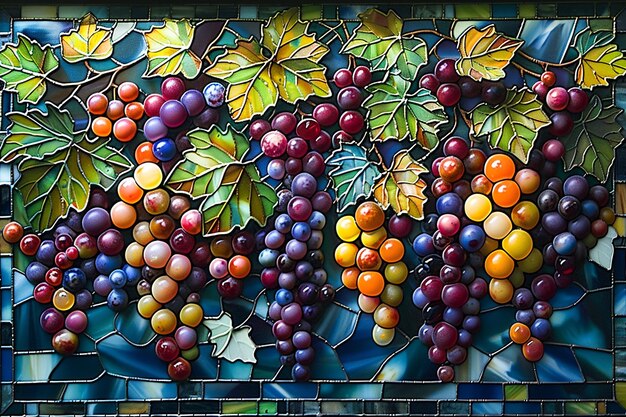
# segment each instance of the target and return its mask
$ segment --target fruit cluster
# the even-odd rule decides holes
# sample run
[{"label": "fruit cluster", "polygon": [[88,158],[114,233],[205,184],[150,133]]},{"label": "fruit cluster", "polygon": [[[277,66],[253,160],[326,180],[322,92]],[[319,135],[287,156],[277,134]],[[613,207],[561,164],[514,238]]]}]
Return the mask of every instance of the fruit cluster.
[{"label": "fruit cluster", "polygon": [[453,59],[443,59],[437,62],[433,73],[429,73],[422,76],[419,83],[420,87],[428,89],[437,99],[443,106],[456,106],[462,98],[466,98],[471,99],[480,97],[482,102],[495,106],[502,103],[506,99],[507,90],[502,82],[482,81],[479,82],[467,76],[459,76],[456,70],[455,65],[456,61]]},{"label": "fruit cluster", "polygon": [[243,290],[243,279],[249,276],[252,268],[251,262],[248,257],[254,251],[256,244],[255,236],[251,233],[246,231],[240,231],[232,237],[228,236],[214,238],[211,242],[210,247],[211,252],[214,257],[209,265],[209,272],[210,276],[218,280],[217,287],[218,292],[224,299],[233,299],[239,297]]},{"label": "fruit cluster", "polygon": [[95,93],[90,96],[87,101],[87,106],[90,114],[96,116],[91,123],[91,130],[96,136],[103,137],[108,137],[113,133],[114,137],[121,142],[129,142],[135,138],[137,131],[137,123],[144,117],[144,108],[143,104],[137,101],[139,94],[139,88],[135,83],[129,82],[124,82],[117,87],[116,94],[119,99],[109,100],[105,94],[101,93]]},{"label": "fruit cluster", "polygon": [[375,343],[384,347],[393,341],[396,327],[401,317],[397,308],[403,300],[403,291],[400,286],[408,276],[408,267],[402,260],[405,254],[404,243],[400,240],[408,235],[412,229],[412,220],[406,215],[392,215],[385,229],[385,214],[378,204],[368,201],[360,204],[356,209],[354,216],[348,215],[341,217],[336,224],[336,233],[343,242],[338,245],[335,251],[335,260],[344,270],[342,274],[342,283],[346,288],[359,291],[358,303],[361,310],[366,313],[373,314],[375,325],[372,331],[372,337]]},{"label": "fruit cluster", "polygon": [[550,113],[550,118],[551,124],[549,128],[549,133],[556,136],[565,136],[570,133],[573,127],[573,122],[587,106],[589,102],[589,98],[586,92],[579,87],[573,87],[566,89],[560,86],[556,86],[557,78],[554,72],[550,71],[545,71],[541,76],[540,80],[533,85],[532,89],[545,104]]},{"label": "fruit cluster", "polygon": [[327,282],[327,274],[323,268],[324,258],[321,248],[323,241],[323,229],[326,224],[326,214],[332,206],[332,200],[329,194],[321,189],[317,179],[325,173],[325,163],[322,154],[330,148],[330,136],[321,129],[321,123],[314,118],[304,117],[299,121],[292,113],[278,113],[269,121],[258,119],[251,123],[249,132],[252,140],[259,140],[263,154],[271,158],[267,166],[268,175],[275,180],[280,181],[277,187],[278,203],[275,216],[268,223],[268,227],[258,232],[256,238],[259,250],[258,261],[263,267],[260,278],[263,285],[269,289],[277,289],[269,309],[270,319],[274,321],[272,331],[277,340],[276,345],[283,365],[292,367],[292,377],[296,380],[309,380],[311,371],[310,367],[315,357],[311,335],[312,325],[320,316],[323,306],[334,299],[334,289]]}]

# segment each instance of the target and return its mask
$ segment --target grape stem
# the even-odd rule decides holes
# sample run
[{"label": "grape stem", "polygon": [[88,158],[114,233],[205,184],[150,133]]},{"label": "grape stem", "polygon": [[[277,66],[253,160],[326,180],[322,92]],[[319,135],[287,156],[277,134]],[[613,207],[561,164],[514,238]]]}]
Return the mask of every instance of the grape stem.
[{"label": "grape stem", "polygon": [[403,36],[412,36],[422,34],[433,34],[440,37],[440,38],[454,42],[455,40],[451,37],[442,33],[441,33],[434,29],[418,29],[416,30],[404,33]]}]

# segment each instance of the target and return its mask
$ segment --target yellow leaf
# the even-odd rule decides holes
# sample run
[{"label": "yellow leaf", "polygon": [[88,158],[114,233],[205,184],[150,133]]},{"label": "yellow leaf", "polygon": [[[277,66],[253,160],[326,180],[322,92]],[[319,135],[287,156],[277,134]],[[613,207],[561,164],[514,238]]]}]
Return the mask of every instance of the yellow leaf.
[{"label": "yellow leaf", "polygon": [[407,149],[399,152],[395,155],[392,167],[378,180],[374,186],[374,197],[381,205],[385,209],[391,206],[396,213],[406,213],[415,219],[419,220],[423,218],[423,206],[427,199],[423,192],[427,186],[426,182],[418,176],[421,174],[427,172],[426,168],[412,158]]},{"label": "yellow leaf", "polygon": [[299,100],[304,100],[313,95],[328,97],[332,94],[325,75],[326,68],[318,62],[330,51],[324,44],[317,42],[314,35],[307,34],[308,25],[299,20],[297,8],[292,8],[278,14],[269,20],[263,28],[263,34],[260,41],[253,38],[246,40],[238,40],[235,48],[228,48],[207,71],[208,75],[226,81],[229,85],[226,98],[232,118],[236,121],[244,121],[264,112],[269,108],[276,105],[279,98],[291,104]]},{"label": "yellow leaf", "polygon": [[198,74],[201,68],[201,60],[190,48],[194,37],[195,27],[186,19],[177,20],[165,19],[165,26],[158,27],[154,27],[144,35],[147,46],[148,67],[144,73],[144,77],[165,76],[182,73],[186,78],[191,79],[195,78]]},{"label": "yellow leaf", "polygon": [[461,56],[456,63],[456,68],[460,75],[470,76],[474,79],[479,81],[483,79],[495,81],[505,77],[505,73],[503,69],[508,65],[519,47],[523,44],[523,41],[508,37],[502,34],[495,32],[495,26],[491,25],[481,30],[473,26],[463,33],[459,38],[457,44]]},{"label": "yellow leaf", "polygon": [[614,79],[626,74],[626,59],[621,51],[619,51],[616,44],[608,44],[606,45],[592,48],[583,55],[579,64],[576,70],[576,81],[582,88],[591,89],[597,86],[608,86],[608,79]]},{"label": "yellow leaf", "polygon": [[102,60],[110,57],[113,51],[113,46],[111,38],[112,30],[98,26],[96,17],[92,14],[88,12],[81,20],[78,28],[70,30],[69,32],[60,36],[61,41],[62,55],[65,60],[72,63],[88,59],[98,60]]}]

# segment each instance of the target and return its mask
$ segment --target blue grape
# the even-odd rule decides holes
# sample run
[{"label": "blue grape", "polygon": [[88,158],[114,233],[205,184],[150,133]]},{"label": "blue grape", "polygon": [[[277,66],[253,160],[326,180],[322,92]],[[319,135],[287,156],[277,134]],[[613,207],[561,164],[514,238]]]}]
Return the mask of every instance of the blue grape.
[{"label": "blue grape", "polygon": [[291,235],[297,240],[302,242],[306,242],[310,238],[311,234],[311,227],[308,223],[302,222],[296,222],[292,227],[291,231]]},{"label": "blue grape", "polygon": [[96,267],[99,273],[109,275],[113,270],[121,268],[123,263],[122,258],[120,255],[109,256],[102,253],[96,257]]},{"label": "blue grape", "polygon": [[204,87],[203,94],[207,104],[211,107],[215,107],[214,108],[222,106],[224,104],[225,94],[225,87],[221,84],[217,82],[213,82]]},{"label": "blue grape", "polygon": [[155,157],[161,161],[165,162],[170,161],[176,156],[177,152],[175,143],[172,139],[168,138],[161,138],[155,142],[152,149]]},{"label": "blue grape", "polygon": [[62,283],[64,288],[72,292],[76,292],[86,287],[87,279],[82,269],[76,268],[71,268],[63,272],[63,281]]},{"label": "blue grape", "polygon": [[117,312],[123,311],[128,305],[129,299],[127,292],[123,289],[112,289],[110,293],[108,294],[107,299],[107,304],[110,309]]},{"label": "blue grape", "polygon": [[290,291],[286,289],[282,288],[278,290],[277,290],[275,295],[275,299],[278,304],[282,306],[285,306],[293,302],[294,298],[294,297],[291,291]]},{"label": "blue grape", "polygon": [[269,248],[261,251],[258,258],[260,264],[264,267],[273,267],[275,264],[277,259],[280,254],[281,253],[276,250],[270,249]]},{"label": "blue grape", "polygon": [[319,231],[323,229],[325,227],[326,223],[326,217],[321,212],[317,211],[313,211],[311,215],[308,220],[309,226],[310,224],[311,229]]},{"label": "blue grape", "polygon": [[553,242],[553,246],[555,250],[558,254],[563,256],[572,255],[576,250],[577,241],[576,237],[572,234],[568,232],[563,232],[554,237]]},{"label": "blue grape", "polygon": [[129,265],[124,265],[123,270],[126,274],[127,278],[127,285],[133,286],[137,284],[141,278],[141,269],[139,268],[133,267]]},{"label": "blue grape", "polygon": [[435,253],[435,249],[433,245],[433,241],[432,236],[426,233],[421,233],[423,234],[418,235],[413,242],[413,249],[418,256],[423,257]]},{"label": "blue grape", "polygon": [[285,240],[285,235],[277,230],[271,230],[265,237],[265,245],[270,249],[278,249],[284,244]]},{"label": "blue grape", "polygon": [[479,250],[483,245],[485,241],[486,236],[484,230],[480,227],[476,225],[468,225],[463,228],[460,233],[459,238],[459,242],[464,249],[469,252],[475,252]]},{"label": "blue grape", "polygon": [[284,234],[288,234],[291,230],[293,224],[293,220],[287,214],[283,213],[278,216],[275,220],[274,224],[274,228],[279,232]]},{"label": "blue grape", "polygon": [[533,336],[541,340],[547,339],[550,335],[552,330],[550,322],[546,319],[541,318],[537,318],[530,327],[531,333]]},{"label": "blue grape", "polygon": [[445,214],[453,214],[460,218],[463,216],[463,201],[460,196],[454,193],[448,193],[441,196],[437,199],[436,206],[437,213],[440,215]]},{"label": "blue grape", "polygon": [[122,288],[126,285],[128,278],[125,272],[124,271],[120,269],[116,269],[109,274],[109,279],[111,283],[112,288],[117,289]]}]

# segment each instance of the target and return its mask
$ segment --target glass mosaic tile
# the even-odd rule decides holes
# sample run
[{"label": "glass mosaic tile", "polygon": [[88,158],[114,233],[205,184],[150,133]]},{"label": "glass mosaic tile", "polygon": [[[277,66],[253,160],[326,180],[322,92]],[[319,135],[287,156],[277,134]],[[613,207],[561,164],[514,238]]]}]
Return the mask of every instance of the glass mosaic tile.
[{"label": "glass mosaic tile", "polygon": [[626,102],[626,14],[622,3],[400,3],[396,4],[312,3],[291,8],[261,3],[182,4],[0,5],[0,366],[0,415],[625,415],[626,406],[626,149],[623,145]]}]

